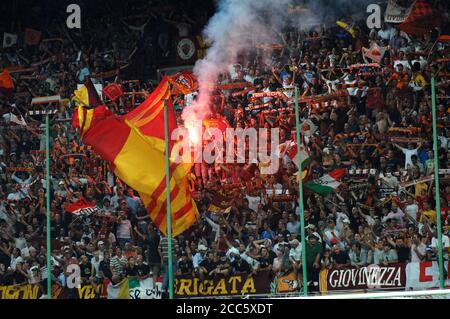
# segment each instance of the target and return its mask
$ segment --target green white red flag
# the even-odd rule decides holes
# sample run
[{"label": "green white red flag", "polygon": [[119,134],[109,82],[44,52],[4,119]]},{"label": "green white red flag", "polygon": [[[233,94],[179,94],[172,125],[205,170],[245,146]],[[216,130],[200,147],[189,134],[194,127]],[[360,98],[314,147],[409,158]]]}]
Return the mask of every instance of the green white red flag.
[{"label": "green white red flag", "polygon": [[331,193],[335,191],[340,185],[340,180],[346,173],[346,169],[337,169],[321,177],[308,182],[305,185],[305,187],[316,193],[322,195],[326,195]]}]

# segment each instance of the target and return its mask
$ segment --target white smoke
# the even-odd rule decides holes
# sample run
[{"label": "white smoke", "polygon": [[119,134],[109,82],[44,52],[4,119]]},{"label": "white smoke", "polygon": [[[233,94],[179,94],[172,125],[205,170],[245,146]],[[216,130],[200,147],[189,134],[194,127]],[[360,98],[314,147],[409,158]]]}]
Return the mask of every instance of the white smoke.
[{"label": "white smoke", "polygon": [[[329,16],[332,11],[337,9],[339,5],[359,2],[368,0],[332,0],[331,2],[324,0],[325,5],[319,4],[317,0],[298,1],[286,0],[220,0],[216,14],[211,18],[203,32],[206,43],[210,46],[204,59],[197,61],[194,68],[194,73],[197,77],[199,82],[199,95],[192,105],[183,111],[183,117],[184,121],[203,120],[210,114],[211,92],[220,74],[227,70],[229,66],[236,63],[239,55],[255,51],[255,45],[261,43],[282,44],[280,34],[290,27],[320,25],[325,16]],[[288,9],[290,4],[299,2],[309,9],[303,12],[291,13]]]},{"label": "white smoke", "polygon": [[219,3],[218,11],[210,20],[203,33],[206,43],[210,46],[204,59],[197,61],[194,70],[199,82],[199,94],[196,101],[182,113],[184,120],[203,119],[210,113],[210,99],[211,89],[218,79],[219,74],[227,70],[228,66],[237,62],[238,55],[255,49],[254,45],[258,43],[281,43],[274,31],[280,32],[285,23],[282,19],[287,16],[287,6],[290,0],[224,0]]}]

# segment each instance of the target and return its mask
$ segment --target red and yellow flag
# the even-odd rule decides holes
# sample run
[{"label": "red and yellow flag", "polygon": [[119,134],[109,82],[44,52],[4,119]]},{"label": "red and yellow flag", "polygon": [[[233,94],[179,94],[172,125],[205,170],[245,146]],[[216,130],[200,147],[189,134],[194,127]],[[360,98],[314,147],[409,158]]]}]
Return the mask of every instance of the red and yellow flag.
[{"label": "red and yellow flag", "polygon": [[[162,233],[167,234],[167,212],[165,156],[164,125],[164,101],[170,97],[168,81],[165,77],[155,91],[139,106],[128,114],[120,117],[114,114],[104,105],[99,106],[94,109],[87,110],[79,106],[73,122],[80,130],[84,144],[93,146],[94,151],[112,164],[115,174],[124,182],[138,192],[154,224],[159,228]],[[190,163],[172,163],[169,168],[170,174],[170,180],[172,221],[172,230],[173,236],[180,234],[191,226],[198,219],[198,211],[190,192],[187,176],[192,166]],[[169,102],[169,136],[176,126],[174,112]]]}]

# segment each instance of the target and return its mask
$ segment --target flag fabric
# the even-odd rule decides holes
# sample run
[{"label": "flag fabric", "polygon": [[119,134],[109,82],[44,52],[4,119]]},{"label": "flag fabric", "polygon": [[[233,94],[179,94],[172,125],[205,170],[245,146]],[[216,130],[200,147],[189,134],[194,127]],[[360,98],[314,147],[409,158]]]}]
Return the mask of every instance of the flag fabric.
[{"label": "flag fabric", "polygon": [[[168,112],[169,137],[171,131],[177,126],[176,121],[175,114],[173,111],[173,106],[170,99],[169,83],[167,78],[165,77],[154,91],[148,96],[146,100],[137,107],[123,117],[126,121],[136,127],[144,135],[155,137],[164,141],[164,101],[167,100],[170,112]],[[170,148],[172,148],[173,144],[171,141]]]},{"label": "flag fabric", "polygon": [[94,85],[89,77],[85,77],[85,82],[79,89],[74,91],[74,97],[73,99],[79,104],[86,107],[93,108],[102,104],[102,101],[95,88]]},{"label": "flag fabric", "polygon": [[212,213],[220,213],[225,212],[231,205],[232,200],[233,202],[233,197],[226,194],[220,191],[216,191],[212,196],[210,203],[207,210]]},{"label": "flag fabric", "polygon": [[340,184],[341,184],[339,180],[346,174],[346,169],[337,169],[321,177],[308,182],[305,185],[305,187],[321,195],[326,195],[331,193],[338,188]]},{"label": "flag fabric", "polygon": [[183,71],[177,73],[174,75],[168,77],[169,82],[172,84],[172,88],[171,93],[172,95],[185,94],[185,95],[197,90],[198,88],[198,82],[195,76],[192,72],[188,71]]},{"label": "flag fabric", "polygon": [[428,32],[435,27],[439,26],[441,22],[441,17],[439,13],[434,10],[431,4],[420,0],[415,3],[412,11],[407,18],[402,24],[398,26],[399,29],[409,34],[414,35],[422,35]]},{"label": "flag fabric", "polygon": [[122,88],[119,84],[115,83],[112,83],[103,88],[103,94],[109,99],[113,102],[124,94]]},{"label": "flag fabric", "polygon": [[117,284],[115,285],[111,283],[107,286],[107,293],[108,299],[132,299],[130,298],[129,287],[129,282],[128,278],[125,278]]},{"label": "flag fabric", "polygon": [[24,37],[24,41],[25,45],[38,45],[40,41],[41,37],[41,31],[29,28],[26,28],[25,31]]},{"label": "flag fabric", "polygon": [[382,47],[381,47],[375,42],[373,42],[369,49],[363,47],[362,50],[363,53],[365,57],[369,58],[373,61],[379,63],[381,63],[383,57],[386,51],[386,48]]},{"label": "flag fabric", "polygon": [[396,0],[389,0],[388,4],[386,8],[384,19],[386,23],[401,23],[405,21],[408,17],[412,10],[414,3],[407,7],[403,7],[398,4]]},{"label": "flag fabric", "polygon": [[356,37],[356,33],[353,27],[350,25],[342,21],[338,21],[340,20],[336,21],[336,24],[340,27],[345,30],[354,38]]},{"label": "flag fabric", "polygon": [[[297,145],[294,141],[290,141],[285,147],[286,149],[286,153],[288,156],[290,158],[297,168],[299,168],[298,159],[298,149]],[[301,156],[301,165],[302,169],[303,169],[308,166],[310,161],[310,157],[308,152],[304,145],[302,144],[300,148]]]},{"label": "flag fabric", "polygon": [[[138,192],[153,222],[163,234],[167,234],[167,212],[165,154],[164,127],[164,100],[171,96],[167,79],[165,77],[155,91],[139,106],[127,114],[119,117],[111,112],[104,104],[88,110],[80,106],[74,116],[73,124],[79,129],[84,143],[93,147],[94,151],[111,164],[115,174],[125,183]],[[170,187],[173,237],[178,235],[191,226],[198,218],[197,208],[191,196],[187,176],[193,164],[187,163],[175,163],[171,162],[169,170],[170,176]],[[172,105],[168,102],[169,114],[169,137],[176,126],[174,113]],[[169,151],[174,146],[171,141]]]},{"label": "flag fabric", "polygon": [[6,113],[8,114],[4,114],[3,117],[7,122],[15,123],[15,124],[23,126],[27,126],[27,124],[21,115],[18,116],[13,113]]},{"label": "flag fabric", "polygon": [[438,37],[438,41],[441,42],[450,42],[450,35],[441,35]]},{"label": "flag fabric", "polygon": [[8,70],[9,69],[4,69],[0,74],[0,94],[7,95],[5,96],[10,96],[14,91],[14,83],[12,78]]},{"label": "flag fabric", "polygon": [[5,89],[14,89],[14,83],[12,78],[8,69],[4,69],[0,74],[0,88]]},{"label": "flag fabric", "polygon": [[318,127],[309,119],[306,120],[302,122],[301,131],[303,136],[308,137],[309,137],[315,133]]},{"label": "flag fabric", "polygon": [[8,48],[12,46],[17,43],[17,38],[18,38],[17,34],[15,34],[4,32],[3,37],[3,48]]},{"label": "flag fabric", "polygon": [[97,212],[98,208],[94,203],[90,202],[84,198],[82,197],[73,203],[64,206],[65,211],[66,211],[73,214],[77,216],[83,216],[87,217]]},{"label": "flag fabric", "polygon": [[107,299],[162,299],[162,278],[158,278],[156,284],[153,283],[153,279],[149,277],[149,278],[140,279],[134,278],[125,278],[119,283],[115,285],[111,283],[107,284]]}]

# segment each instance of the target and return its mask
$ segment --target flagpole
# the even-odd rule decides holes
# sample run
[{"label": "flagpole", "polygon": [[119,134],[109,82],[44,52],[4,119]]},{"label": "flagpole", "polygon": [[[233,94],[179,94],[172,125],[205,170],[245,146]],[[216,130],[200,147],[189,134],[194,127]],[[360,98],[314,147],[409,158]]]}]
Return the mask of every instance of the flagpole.
[{"label": "flagpole", "polygon": [[47,260],[47,298],[52,299],[51,271],[51,232],[50,225],[51,227],[50,218],[50,160],[49,151],[50,147],[49,142],[49,114],[48,110],[45,114],[45,135],[46,167],[46,238]]},{"label": "flagpole", "polygon": [[164,120],[165,142],[165,154],[166,178],[167,216],[167,226],[168,248],[168,261],[169,283],[169,298],[173,300],[173,276],[172,253],[172,223],[171,208],[170,185],[169,158],[169,140],[168,115],[168,111],[167,100],[164,100]]},{"label": "flagpole", "polygon": [[306,252],[305,224],[304,219],[303,191],[302,178],[302,173],[301,150],[301,128],[302,124],[300,122],[298,100],[298,89],[299,88],[295,87],[295,104],[296,124],[297,146],[298,166],[299,188],[299,195],[298,199],[299,203],[299,211],[301,227],[301,233],[302,255],[302,274],[303,292],[304,296],[308,296],[307,277]]},{"label": "flagpole", "polygon": [[431,86],[432,108],[433,132],[433,138],[434,160],[434,169],[435,191],[436,210],[437,220],[437,232],[439,264],[439,275],[440,289],[444,289],[444,270],[443,259],[442,236],[442,228],[441,215],[440,200],[439,177],[439,170],[437,134],[437,122],[436,107],[435,84],[434,74],[431,78]]}]

